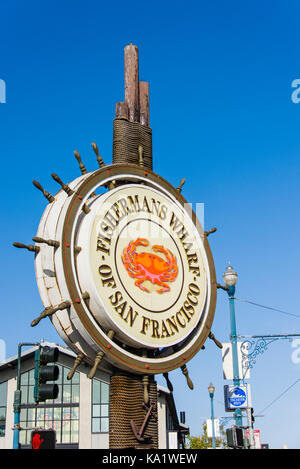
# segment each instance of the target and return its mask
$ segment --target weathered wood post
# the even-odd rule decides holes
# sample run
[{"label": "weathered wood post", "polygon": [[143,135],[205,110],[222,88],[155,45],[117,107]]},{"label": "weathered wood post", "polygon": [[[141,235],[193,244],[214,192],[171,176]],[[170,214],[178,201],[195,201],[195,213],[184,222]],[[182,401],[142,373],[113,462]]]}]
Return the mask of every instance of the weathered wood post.
[{"label": "weathered wood post", "polygon": [[[111,449],[122,448],[158,448],[157,392],[157,386],[154,378],[146,375],[142,377],[128,374],[117,369],[111,378],[110,395],[110,414],[109,445]],[[113,163],[133,163],[137,165],[142,164],[147,168],[152,169],[152,132],[149,126],[149,83],[139,81],[139,64],[138,49],[135,45],[129,44],[124,51],[125,77],[125,101],[116,103],[116,114],[113,124]],[[151,404],[152,406],[151,413],[147,416]],[[142,434],[138,434],[142,429]]]},{"label": "weathered wood post", "polygon": [[113,122],[113,164],[126,163],[130,163],[139,165],[139,156],[138,147],[141,146],[143,150],[143,161],[145,168],[152,169],[152,131],[149,126],[150,122],[149,113],[149,83],[143,81],[139,81],[139,68],[138,48],[132,44],[125,47],[125,101],[116,103],[116,111],[115,118]]}]

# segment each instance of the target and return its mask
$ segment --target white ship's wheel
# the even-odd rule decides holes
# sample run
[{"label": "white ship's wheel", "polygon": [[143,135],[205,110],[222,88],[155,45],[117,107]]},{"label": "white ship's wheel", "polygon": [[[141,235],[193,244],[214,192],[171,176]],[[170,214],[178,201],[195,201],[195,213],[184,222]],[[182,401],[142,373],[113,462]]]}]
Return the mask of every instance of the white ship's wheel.
[{"label": "white ship's wheel", "polygon": [[77,365],[83,360],[93,366],[90,378],[102,359],[104,365],[113,366],[134,374],[153,374],[166,373],[180,366],[185,371],[185,365],[202,347],[210,331],[216,306],[216,280],[213,260],[205,233],[196,216],[181,194],[181,189],[176,189],[160,176],[142,167],[129,164],[114,164],[83,175],[66,185],[53,175],[63,188],[53,198],[46,193],[49,201],[40,222],[35,240],[35,267],[38,287],[45,309],[31,325],[35,325],[45,317],[49,317],[61,337],[78,356]]}]

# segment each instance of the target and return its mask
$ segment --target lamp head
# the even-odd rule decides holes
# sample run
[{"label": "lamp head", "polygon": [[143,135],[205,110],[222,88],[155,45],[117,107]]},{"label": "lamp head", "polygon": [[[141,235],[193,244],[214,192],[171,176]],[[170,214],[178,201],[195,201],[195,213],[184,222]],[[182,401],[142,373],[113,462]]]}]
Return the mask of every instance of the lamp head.
[{"label": "lamp head", "polygon": [[228,262],[228,265],[223,275],[223,278],[225,285],[230,286],[228,287],[235,286],[237,282],[237,280],[238,274],[236,273],[230,264],[230,262]]},{"label": "lamp head", "polygon": [[211,382],[210,385],[209,384],[208,390],[210,397],[213,397],[214,394],[215,388]]}]

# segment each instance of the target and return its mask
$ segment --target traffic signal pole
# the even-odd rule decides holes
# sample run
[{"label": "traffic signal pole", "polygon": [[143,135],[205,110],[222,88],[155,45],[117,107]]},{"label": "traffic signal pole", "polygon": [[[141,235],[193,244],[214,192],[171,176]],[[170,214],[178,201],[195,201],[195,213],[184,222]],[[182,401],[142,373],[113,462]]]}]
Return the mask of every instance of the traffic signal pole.
[{"label": "traffic signal pole", "polygon": [[17,388],[14,394],[14,402],[13,406],[14,412],[14,417],[13,440],[13,449],[19,449],[19,440],[20,422],[21,400],[21,372],[20,374],[21,366],[21,351],[22,347],[27,346],[36,346],[40,347],[40,343],[20,343],[18,346],[18,350],[17,373]]},{"label": "traffic signal pole", "polygon": [[59,391],[58,384],[50,384],[46,381],[54,381],[58,379],[59,373],[59,368],[55,365],[48,365],[48,363],[54,363],[57,361],[59,352],[57,347],[44,346],[39,343],[20,343],[18,347],[17,376],[17,388],[14,395],[14,403],[13,407],[14,411],[13,446],[13,449],[19,449],[20,447],[19,441],[20,423],[21,401],[21,349],[25,346],[37,346],[38,348],[35,352],[34,358],[35,362],[35,375],[34,398],[35,403],[43,402],[49,399],[56,399]]}]

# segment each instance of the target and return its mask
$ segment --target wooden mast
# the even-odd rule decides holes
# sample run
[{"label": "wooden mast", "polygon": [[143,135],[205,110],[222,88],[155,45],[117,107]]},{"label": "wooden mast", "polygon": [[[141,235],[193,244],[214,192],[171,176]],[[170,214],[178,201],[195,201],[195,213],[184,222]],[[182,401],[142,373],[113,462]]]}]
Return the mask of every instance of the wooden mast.
[{"label": "wooden mast", "polygon": [[[157,385],[152,376],[147,375],[141,376],[132,375],[117,369],[111,378],[110,391],[110,414],[109,445],[110,449],[135,448],[158,448],[158,424],[156,415],[157,407]],[[139,80],[139,65],[138,48],[131,44],[124,48],[125,82],[125,100],[116,104],[116,114],[113,124],[113,163],[128,163],[142,165],[152,170],[152,132],[149,126],[149,83]]]},{"label": "wooden mast", "polygon": [[129,44],[124,49],[124,82],[125,86],[124,101],[116,103],[115,110],[115,118],[113,122],[113,163],[130,163],[139,165],[140,161],[139,154],[139,145],[143,149],[143,165],[148,169],[152,170],[152,131],[150,127],[149,106],[149,83],[144,81],[139,81],[139,57],[137,45]]}]

